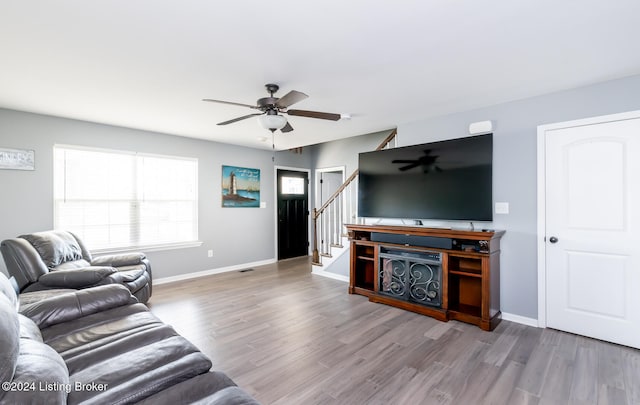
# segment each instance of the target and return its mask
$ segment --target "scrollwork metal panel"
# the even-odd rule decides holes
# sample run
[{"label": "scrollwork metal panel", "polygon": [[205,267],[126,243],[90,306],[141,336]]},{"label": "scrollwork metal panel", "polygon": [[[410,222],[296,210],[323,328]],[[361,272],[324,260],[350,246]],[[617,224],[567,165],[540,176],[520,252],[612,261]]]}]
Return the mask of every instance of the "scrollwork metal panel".
[{"label": "scrollwork metal panel", "polygon": [[404,297],[406,293],[407,267],[405,262],[401,260],[391,259],[383,259],[380,273],[381,291],[387,294],[398,297]]},{"label": "scrollwork metal panel", "polygon": [[422,263],[412,263],[410,267],[409,276],[409,295],[411,300],[429,305],[441,305],[440,280],[440,276],[441,270],[440,266],[434,266]]},{"label": "scrollwork metal panel", "polygon": [[425,305],[441,307],[441,287],[442,267],[439,253],[431,252],[414,252],[388,251],[381,247],[379,273],[379,292],[392,297]]}]

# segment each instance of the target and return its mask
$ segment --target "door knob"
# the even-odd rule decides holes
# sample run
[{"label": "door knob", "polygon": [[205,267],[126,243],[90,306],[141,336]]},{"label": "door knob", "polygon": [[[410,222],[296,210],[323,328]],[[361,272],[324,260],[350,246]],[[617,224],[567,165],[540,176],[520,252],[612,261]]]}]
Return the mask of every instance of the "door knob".
[{"label": "door knob", "polygon": [[549,238],[549,242],[554,244],[558,242],[558,238],[554,236],[553,236]]}]

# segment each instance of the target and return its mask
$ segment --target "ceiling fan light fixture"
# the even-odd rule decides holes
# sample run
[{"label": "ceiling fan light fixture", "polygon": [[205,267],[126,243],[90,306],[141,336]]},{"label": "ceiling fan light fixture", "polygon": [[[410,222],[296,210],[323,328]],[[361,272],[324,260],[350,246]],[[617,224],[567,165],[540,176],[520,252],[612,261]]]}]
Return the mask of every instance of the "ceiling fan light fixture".
[{"label": "ceiling fan light fixture", "polygon": [[270,114],[266,114],[258,117],[259,122],[262,127],[269,130],[273,132],[273,131],[281,129],[287,124],[287,118],[281,115]]}]

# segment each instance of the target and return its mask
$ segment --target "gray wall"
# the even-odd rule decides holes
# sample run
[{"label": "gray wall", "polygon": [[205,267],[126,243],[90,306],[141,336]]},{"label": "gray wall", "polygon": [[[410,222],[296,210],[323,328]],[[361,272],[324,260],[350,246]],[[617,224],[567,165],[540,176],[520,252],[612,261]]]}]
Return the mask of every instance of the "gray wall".
[{"label": "gray wall", "polygon": [[[316,184],[315,174],[315,170],[340,166],[346,166],[345,177],[349,177],[358,167],[358,153],[363,152],[367,152],[375,150],[384,139],[391,133],[392,129],[329,142],[308,147],[310,151],[310,158],[312,170],[312,177],[311,184]],[[313,190],[314,195],[311,201],[317,201],[315,194],[315,190]]]},{"label": "gray wall", "polygon": [[[640,76],[633,76],[624,79],[616,80],[523,100],[511,102],[480,109],[427,119],[420,121],[398,125],[398,146],[405,146],[438,140],[468,136],[468,125],[473,122],[488,120],[494,121],[494,202],[510,202],[510,213],[506,215],[494,214],[493,228],[507,230],[502,242],[501,265],[501,305],[503,312],[530,318],[537,318],[537,204],[537,162],[536,141],[538,125],[622,112],[640,109]],[[356,159],[358,152],[371,149],[362,136],[352,140],[363,143],[349,145],[333,143],[315,149],[312,161],[319,167],[328,166],[335,163],[330,153],[340,153],[343,161]]]},{"label": "gray wall", "polygon": [[392,129],[368,134],[325,143],[311,146],[311,161],[314,170],[339,166],[346,166],[346,176],[348,177],[352,172],[358,168],[358,153],[371,151],[375,150],[384,139],[391,133]]},{"label": "gray wall", "polygon": [[[52,150],[53,144],[66,144],[199,158],[199,238],[203,243],[201,247],[148,252],[154,271],[154,277],[159,278],[274,259],[275,251],[274,165],[271,151],[261,150],[125,128],[22,112],[0,109],[0,147],[35,150],[36,171],[0,170],[0,186],[3,194],[0,200],[0,240],[27,233],[53,228]],[[235,165],[261,169],[261,201],[266,202],[268,208],[221,208],[221,165]],[[309,169],[310,153],[296,154],[286,151],[277,153],[275,164]],[[0,270],[6,273],[4,262],[0,260]],[[213,258],[206,257],[209,249],[213,250]]]}]

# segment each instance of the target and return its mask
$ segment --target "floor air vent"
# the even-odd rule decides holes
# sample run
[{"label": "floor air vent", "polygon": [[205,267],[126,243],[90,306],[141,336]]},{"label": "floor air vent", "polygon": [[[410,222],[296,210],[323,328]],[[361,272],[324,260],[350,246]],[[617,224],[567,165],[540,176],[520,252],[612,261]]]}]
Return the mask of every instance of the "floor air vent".
[{"label": "floor air vent", "polygon": [[239,271],[240,273],[249,272],[255,270],[252,268],[246,268],[248,269],[244,269]]}]

